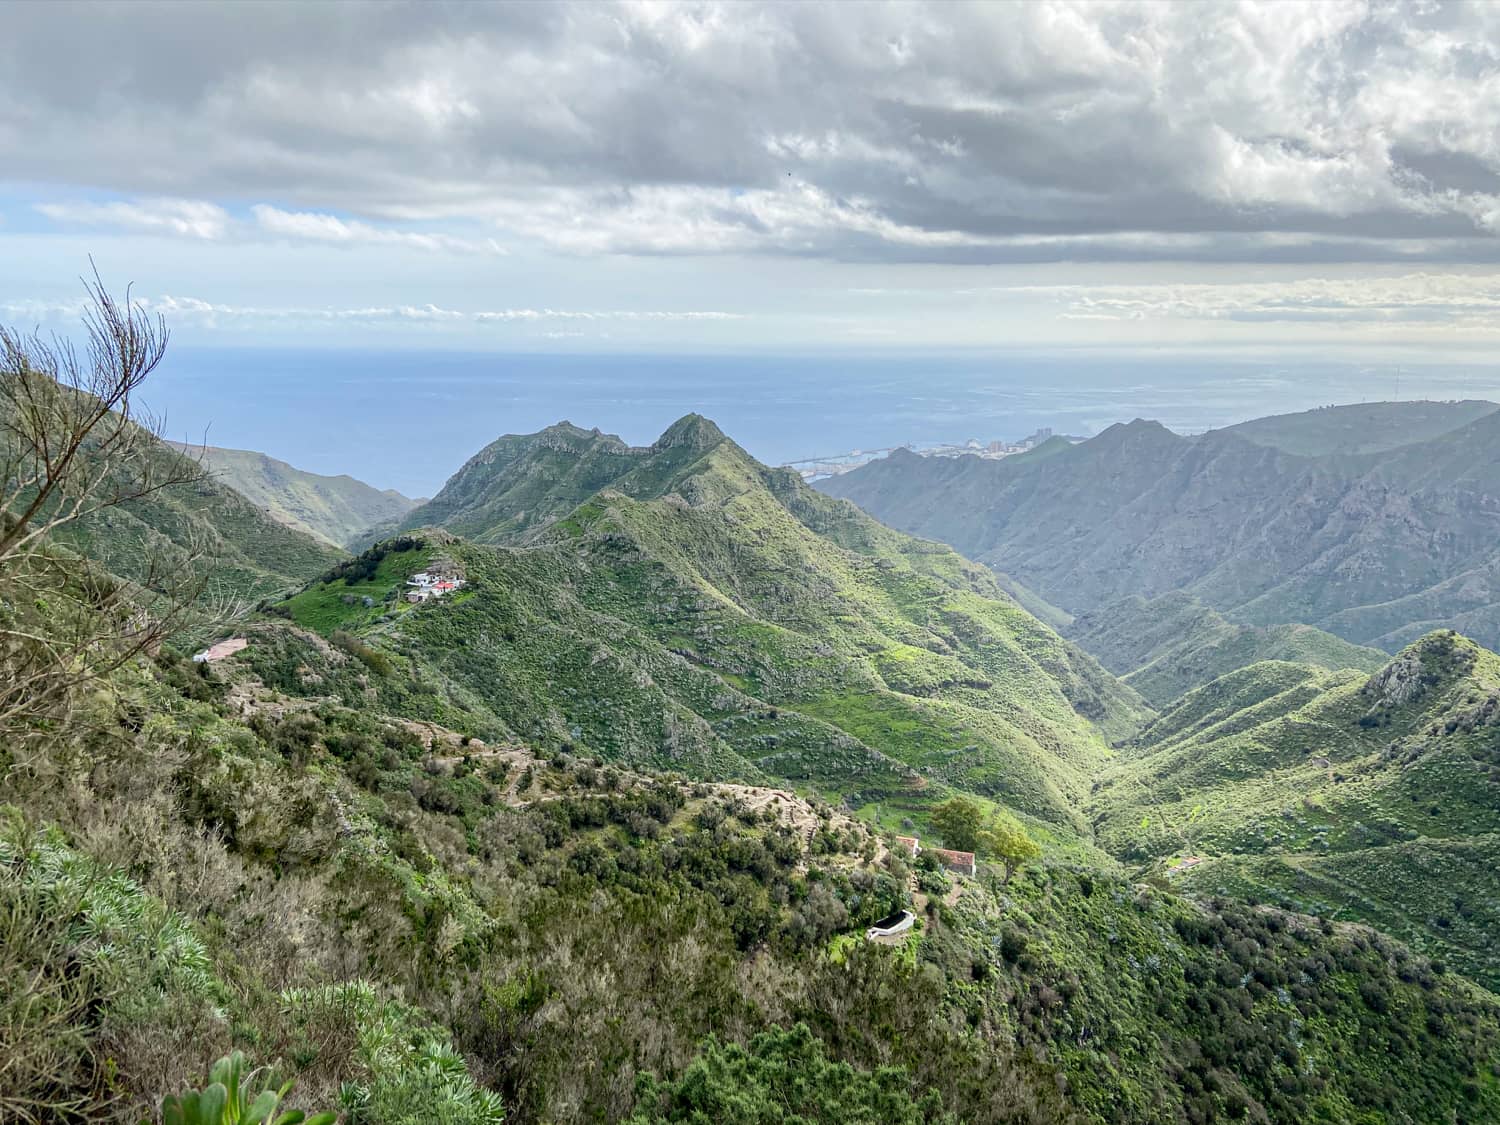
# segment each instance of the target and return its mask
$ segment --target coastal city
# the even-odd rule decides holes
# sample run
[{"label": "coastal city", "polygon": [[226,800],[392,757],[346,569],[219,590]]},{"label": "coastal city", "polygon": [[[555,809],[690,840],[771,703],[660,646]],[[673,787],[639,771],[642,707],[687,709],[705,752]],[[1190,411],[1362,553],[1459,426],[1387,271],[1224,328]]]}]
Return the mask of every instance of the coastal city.
[{"label": "coastal city", "polygon": [[1000,459],[1029,451],[1056,437],[1073,444],[1087,440],[1082,436],[1056,435],[1051,428],[1040,428],[1029,436],[1013,442],[995,440],[985,443],[973,438],[961,443],[909,443],[899,446],[870,449],[857,449],[844,453],[813,457],[787,462],[783,466],[797,471],[804,480],[812,481],[840,475],[901,449],[926,457],[948,457],[973,456],[989,460]]}]

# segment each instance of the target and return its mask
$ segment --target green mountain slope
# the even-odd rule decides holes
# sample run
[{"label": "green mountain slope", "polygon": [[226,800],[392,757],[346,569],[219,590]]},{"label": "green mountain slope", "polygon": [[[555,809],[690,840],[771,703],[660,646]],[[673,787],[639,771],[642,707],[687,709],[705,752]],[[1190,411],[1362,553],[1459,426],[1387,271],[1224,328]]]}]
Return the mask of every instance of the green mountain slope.
[{"label": "green mountain slope", "polygon": [[1155,599],[1129,598],[1076,618],[1061,631],[1158,708],[1164,708],[1186,692],[1245,666],[1268,660],[1297,662],[1329,669],[1353,668],[1372,673],[1384,665],[1389,656],[1379,650],[1354,645],[1332,634],[1306,625],[1247,626],[1235,624],[1189,595],[1174,592]]},{"label": "green mountain slope", "polygon": [[398,519],[419,503],[393,490],[378,490],[348,475],[326,476],[300,470],[286,463],[258,452],[214,447],[177,446],[189,455],[198,457],[219,482],[235,490],[280,523],[340,547],[371,526]]},{"label": "green mountain slope", "polygon": [[[279,597],[335,563],[346,554],[340,548],[274,520],[238,492],[211,479],[192,489],[180,488],[159,491],[123,506],[114,507],[69,526],[58,536],[60,541],[106,567],[112,573],[131,579],[142,579],[147,558],[156,559],[159,566],[200,553],[213,572],[207,596],[252,601],[267,597]],[[158,443],[151,455],[164,459],[179,459],[183,456],[166,443]]]},{"label": "green mountain slope", "polygon": [[1461,627],[1484,644],[1500,644],[1500,511],[1500,413],[1492,411],[1459,428],[1385,452],[1307,457],[1255,443],[1231,429],[1189,439],[1143,420],[1112,427],[1095,438],[1040,461],[922,458],[903,451],[818,485],[828,493],[849,498],[893,527],[936,538],[1001,571],[1071,614],[1093,611],[1132,595],[1150,599],[1175,591],[1187,592],[1235,621],[1257,625],[1307,623],[1359,644],[1393,650],[1433,627]]},{"label": "green mountain slope", "polygon": [[1190,693],[1146,731],[1118,765],[1100,775],[1091,807],[1100,844],[1126,860],[1177,863],[1186,855],[1202,858],[1180,875],[1190,887],[1269,899],[1328,916],[1355,918],[1380,926],[1490,984],[1500,983],[1500,960],[1492,936],[1500,930],[1500,876],[1492,861],[1500,828],[1500,657],[1446,631],[1424,637],[1372,676],[1274,662],[1250,666]]},{"label": "green mountain slope", "polygon": [[[58,996],[70,1007],[14,1004],[11,1028],[30,1049],[5,1075],[6,1093],[71,1099],[98,1120],[140,1121],[163,1092],[197,1081],[229,1043],[243,1043],[255,1063],[277,1058],[301,1108],[360,1104],[375,1120],[430,1119],[480,1124],[472,1108],[482,1083],[514,1122],[661,1121],[796,1106],[806,1120],[832,1125],[868,1103],[886,1120],[1042,1125],[1049,1122],[1487,1120],[1500,1111],[1500,1000],[1371,930],[1223,900],[1198,903],[1053,850],[1007,882],[987,867],[965,883],[908,868],[890,839],[824,805],[779,792],[626,769],[509,742],[484,743],[383,713],[375,700],[289,697],[256,676],[255,653],[285,626],[263,625],[250,649],[219,666],[188,666],[170,655],[117,676],[96,705],[109,722],[57,747],[42,771],[0,771],[0,898],[13,939],[0,947],[0,996]],[[365,666],[359,653],[311,642],[297,673],[329,685]],[[898,904],[919,914],[911,934],[894,947],[864,941],[862,928]],[[101,1092],[90,1061],[105,1050],[114,1064]]]},{"label": "green mountain slope", "polygon": [[1495,403],[1479,400],[1447,402],[1431,401],[1365,403],[1333,406],[1293,414],[1270,416],[1238,424],[1225,429],[1258,444],[1303,456],[1374,453],[1422,442],[1462,427],[1500,409]]},{"label": "green mountain slope", "polygon": [[437,496],[378,529],[381,534],[428,526],[441,526],[479,543],[510,543],[522,541],[528,533],[563,517],[601,488],[615,484],[652,453],[647,449],[628,446],[616,436],[581,429],[564,421],[533,435],[505,435],[481,450],[454,474]]},{"label": "green mountain slope", "polygon": [[[289,602],[285,611],[310,628],[353,632],[446,689],[429,714],[453,722],[466,708],[477,733],[502,731],[544,746],[571,743],[614,760],[676,765],[709,776],[778,777],[839,794],[854,805],[887,800],[919,812],[955,788],[980,793],[1071,833],[1082,827],[1075,811],[1091,773],[1107,754],[1105,739],[1127,736],[1148,713],[1138,697],[1004,595],[989,574],[945,548],[889,531],[852,507],[809,490],[793,473],[762,467],[704,419],[690,415],[644,453],[630,454],[626,473],[553,524],[526,529],[527,547],[489,548],[424,532],[425,545],[367,589],[338,576]],[[434,549],[444,552],[470,583],[456,598],[417,607],[390,601],[402,575],[426,566]],[[533,455],[552,471],[564,468],[553,445],[537,442]],[[538,475],[513,459],[498,469],[505,480]],[[597,451],[591,440],[574,452],[587,464]],[[506,520],[506,508],[485,503],[486,515]]]},{"label": "green mountain slope", "polygon": [[[1500,1001],[1469,980],[1367,928],[1136,882],[1089,842],[1077,810],[1108,752],[1091,722],[1128,730],[1140,703],[1094,663],[999,593],[992,574],[936,544],[906,537],[755,462],[702,418],[685,418],[622,478],[515,546],[482,546],[430,527],[348,559],[244,630],[250,647],[221,663],[194,665],[165,650],[91,687],[86,722],[36,738],[22,764],[0,746],[0,970],[5,1042],[26,1044],[0,1076],[3,1097],[63,1100],[88,1119],[139,1122],[165,1092],[199,1084],[211,1061],[237,1045],[295,1082],[293,1105],[354,1108],[361,1120],[493,1123],[497,1104],[517,1123],[800,1117],[830,1125],[868,1107],[880,1120],[1036,1124],[1055,1122],[1485,1120],[1500,1114]],[[971,787],[1021,811],[1043,850],[1016,874],[982,863],[976,877],[958,882],[816,794],[894,804],[918,818],[933,799]],[[1264,663],[1194,692],[1150,731],[1162,743],[1254,730],[1289,700],[1343,687],[1336,673]],[[1454,639],[1372,678],[1362,731],[1410,726],[1404,713],[1491,677],[1496,658]],[[418,605],[402,599],[406,576],[421,569],[464,576],[462,590]],[[910,934],[889,945],[866,940],[865,927],[897,907],[917,915]],[[1478,868],[1483,841],[1452,838],[1440,862]],[[1474,734],[1500,705],[1463,696]],[[810,795],[717,779],[788,779]]]}]

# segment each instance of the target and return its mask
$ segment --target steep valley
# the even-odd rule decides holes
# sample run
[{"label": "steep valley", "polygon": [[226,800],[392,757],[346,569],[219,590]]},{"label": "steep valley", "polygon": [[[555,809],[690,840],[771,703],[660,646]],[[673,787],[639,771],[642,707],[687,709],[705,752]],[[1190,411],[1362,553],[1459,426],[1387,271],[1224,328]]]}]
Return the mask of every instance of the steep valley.
[{"label": "steep valley", "polygon": [[[892,530],[750,457],[704,418],[688,415],[647,448],[568,426],[490,446],[404,526],[366,534],[352,557],[278,525],[237,497],[192,510],[218,527],[229,557],[293,559],[255,587],[263,608],[225,625],[249,644],[221,661],[191,663],[168,646],[120,669],[91,693],[87,721],[0,772],[0,894],[29,941],[1,944],[10,980],[73,981],[79,1007],[67,1039],[25,1017],[14,1027],[57,1050],[56,1090],[98,1106],[96,1056],[112,1059],[109,1120],[135,1120],[162,1090],[180,1088],[231,1046],[284,1064],[305,1107],[342,1106],[352,1120],[492,1122],[734,1120],[751,1104],[822,1120],[997,1122],[1484,1120],[1500,1115],[1500,1001],[1486,935],[1494,931],[1494,655],[1442,633],[1388,662],[1325,634],[1247,629],[1191,602],[1128,606],[1073,628],[1153,693],[1162,713],[1007,593],[1000,577],[939,544]],[[1214,676],[1222,667],[1277,653],[1355,657],[1375,674],[1264,660]],[[101,947],[126,950],[107,973],[63,974],[70,956]],[[916,916],[905,938],[866,941],[863,929],[902,908]],[[934,844],[963,848],[973,827],[979,855],[972,874],[954,874]],[[132,517],[167,535],[181,507],[144,505]],[[418,573],[455,583],[441,596],[414,595]],[[71,930],[42,905],[74,893]]]}]

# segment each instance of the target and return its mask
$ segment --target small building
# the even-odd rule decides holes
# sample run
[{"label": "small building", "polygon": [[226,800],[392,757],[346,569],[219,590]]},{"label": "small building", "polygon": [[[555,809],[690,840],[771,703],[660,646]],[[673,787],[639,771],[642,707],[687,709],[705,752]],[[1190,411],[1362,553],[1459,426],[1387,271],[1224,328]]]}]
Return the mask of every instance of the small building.
[{"label": "small building", "polygon": [[235,637],[219,642],[200,652],[194,654],[192,658],[195,663],[215,662],[226,658],[242,650],[248,646],[248,640],[241,637]]},{"label": "small building", "polygon": [[457,590],[460,584],[458,580],[439,580],[432,584],[431,589],[434,595],[440,597]]},{"label": "small building", "polygon": [[928,851],[949,871],[971,877],[975,876],[977,868],[975,854],[971,852],[929,847]]},{"label": "small building", "polygon": [[898,845],[912,858],[916,858],[920,851],[919,838],[912,836],[904,836],[898,835],[895,838]]},{"label": "small building", "polygon": [[434,590],[430,587],[423,587],[409,591],[406,595],[406,600],[411,603],[415,604],[420,603],[436,596]]},{"label": "small building", "polygon": [[435,576],[427,572],[420,572],[411,576],[407,581],[408,585],[420,587],[427,587],[431,585],[436,581]]}]

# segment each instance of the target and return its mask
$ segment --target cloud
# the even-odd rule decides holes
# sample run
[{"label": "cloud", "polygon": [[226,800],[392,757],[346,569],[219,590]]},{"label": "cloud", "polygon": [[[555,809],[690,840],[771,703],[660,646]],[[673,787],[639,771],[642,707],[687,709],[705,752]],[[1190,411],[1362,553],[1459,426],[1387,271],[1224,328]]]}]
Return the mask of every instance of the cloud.
[{"label": "cloud", "polygon": [[263,235],[460,249],[443,235],[397,230],[388,224],[473,224],[574,254],[783,254],[855,260],[982,262],[1147,259],[1316,262],[1359,260],[1500,261],[1500,7],[1352,0],[1267,5],[1037,2],[1023,5],[650,3],[477,6],[23,5],[9,13],[0,62],[0,151],[33,182],[79,185],[129,197],[269,200],[253,219]]},{"label": "cloud", "polygon": [[504,254],[504,250],[494,239],[472,240],[439,233],[425,233],[379,227],[356,220],[346,220],[327,213],[286,211],[267,204],[256,204],[250,209],[258,230],[266,234],[297,240],[352,245],[358,244],[399,246],[432,251]]},{"label": "cloud", "polygon": [[151,233],[162,233],[198,239],[219,240],[229,231],[232,221],[228,212],[218,205],[200,200],[159,198],[133,201],[43,203],[35,205],[36,211],[59,223],[112,227]]},{"label": "cloud", "polygon": [[471,239],[438,232],[422,232],[392,228],[318,212],[293,212],[262,203],[250,207],[250,222],[237,219],[226,209],[210,201],[164,198],[99,202],[54,202],[34,204],[34,209],[55,222],[209,240],[266,238],[353,246],[360,245],[387,246],[454,253],[507,253],[494,238]]},{"label": "cloud", "polygon": [[1172,320],[1306,323],[1370,327],[1419,326],[1500,332],[1500,275],[1414,273],[1402,276],[1349,279],[1309,278],[1260,283],[1182,283],[1147,285],[1024,287],[1002,292],[1025,292],[1052,296],[1064,306],[1063,316],[1070,319],[1128,321]]},{"label": "cloud", "polygon": [[[746,319],[744,314],[713,310],[594,310],[542,309],[467,310],[451,309],[432,304],[349,307],[311,307],[255,306],[214,302],[191,296],[136,297],[135,303],[148,312],[160,313],[171,323],[210,327],[239,323],[388,323],[465,325],[478,326],[513,323],[525,325],[559,322],[696,322],[735,321]],[[29,299],[0,302],[0,313],[22,320],[73,319],[82,314],[86,306],[84,301],[45,301]],[[582,334],[573,331],[544,333],[550,336]]]}]

